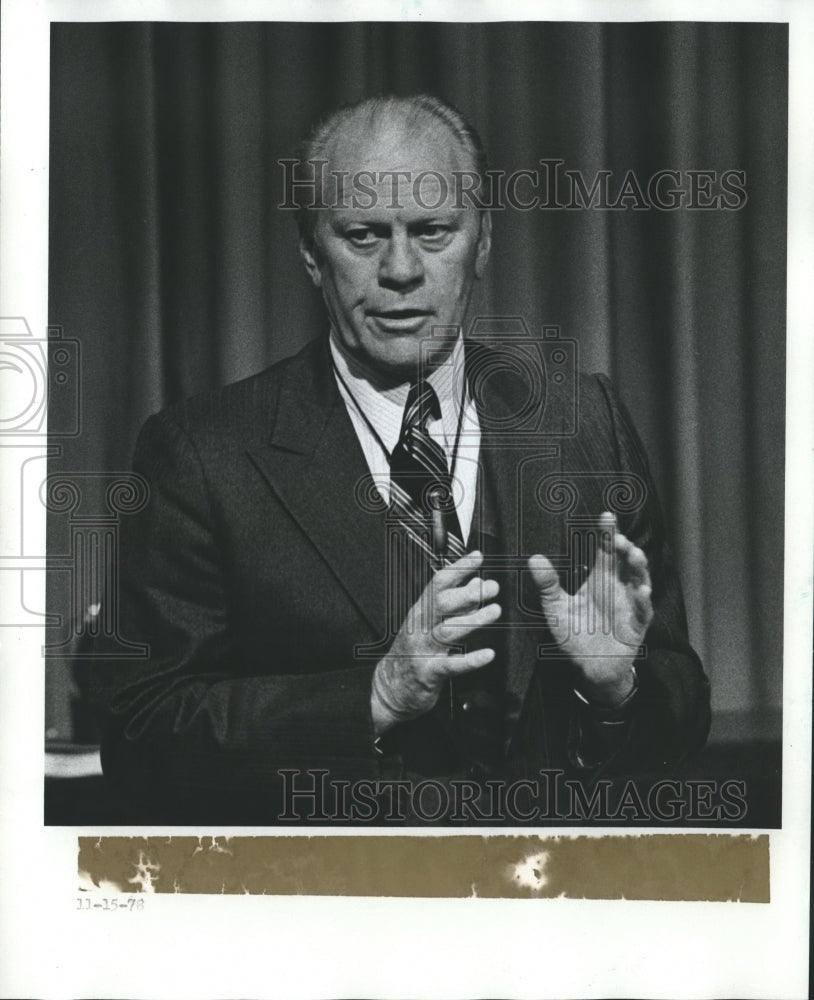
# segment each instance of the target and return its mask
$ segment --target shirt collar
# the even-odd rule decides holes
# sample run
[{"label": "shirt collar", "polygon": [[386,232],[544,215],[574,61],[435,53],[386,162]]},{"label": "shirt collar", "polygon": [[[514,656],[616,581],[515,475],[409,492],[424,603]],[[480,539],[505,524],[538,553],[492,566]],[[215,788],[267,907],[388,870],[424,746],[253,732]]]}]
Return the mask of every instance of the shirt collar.
[{"label": "shirt collar", "polygon": [[[332,330],[330,336],[330,348],[337,374],[340,391],[351,396],[350,404],[358,407],[373,427],[390,453],[398,442],[406,402],[410,384],[405,382],[393,387],[384,387],[375,383],[375,375],[361,366],[355,359],[349,358],[340,346]],[[447,451],[454,447],[464,395],[465,382],[464,347],[462,335],[459,331],[454,347],[448,358],[429,372],[427,379],[438,396]]]}]

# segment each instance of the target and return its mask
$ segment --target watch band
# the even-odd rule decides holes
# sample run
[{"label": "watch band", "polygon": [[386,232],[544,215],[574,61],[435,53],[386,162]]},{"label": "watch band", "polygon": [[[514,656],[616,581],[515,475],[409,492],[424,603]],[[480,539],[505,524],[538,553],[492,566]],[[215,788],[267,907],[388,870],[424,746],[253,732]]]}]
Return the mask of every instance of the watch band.
[{"label": "watch band", "polygon": [[579,700],[591,713],[597,721],[604,723],[622,723],[628,720],[631,706],[639,689],[638,675],[635,666],[631,666],[631,670],[633,682],[633,687],[626,697],[617,705],[609,707],[594,705],[576,688],[572,689]]}]

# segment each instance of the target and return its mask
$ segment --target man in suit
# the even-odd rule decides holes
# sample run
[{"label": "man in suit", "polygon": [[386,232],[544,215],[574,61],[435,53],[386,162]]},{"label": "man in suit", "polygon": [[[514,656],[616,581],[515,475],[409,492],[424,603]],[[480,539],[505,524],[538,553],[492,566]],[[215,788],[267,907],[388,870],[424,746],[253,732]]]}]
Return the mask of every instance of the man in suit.
[{"label": "man in suit", "polygon": [[[357,819],[418,821],[427,817],[409,796],[410,783],[424,782],[443,805],[432,816],[442,822],[513,819],[486,807],[484,797],[552,768],[583,777],[664,770],[704,743],[709,723],[709,685],[687,638],[682,599],[644,454],[628,416],[603,377],[566,378],[512,361],[499,336],[492,347],[461,334],[472,287],[484,272],[491,247],[490,213],[460,196],[459,179],[485,176],[478,136],[454,109],[432,97],[371,99],[331,115],[310,136],[302,161],[328,166],[300,211],[300,248],[307,270],[324,298],[330,330],[297,355],[249,379],[151,417],[140,436],[134,467],[150,482],[150,501],[122,538],[122,632],[151,646],[149,659],[99,671],[104,768],[143,822],[275,823],[282,818],[350,819],[347,802],[366,802]],[[451,785],[463,791],[468,809],[443,807]],[[406,813],[393,798],[408,788]]]}]

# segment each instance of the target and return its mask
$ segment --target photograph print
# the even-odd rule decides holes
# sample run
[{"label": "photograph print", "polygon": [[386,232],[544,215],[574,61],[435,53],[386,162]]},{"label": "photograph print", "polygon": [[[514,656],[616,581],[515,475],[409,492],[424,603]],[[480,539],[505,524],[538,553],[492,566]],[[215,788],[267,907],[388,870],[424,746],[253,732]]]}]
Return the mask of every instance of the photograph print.
[{"label": "photograph print", "polygon": [[779,828],[781,820],[788,27],[780,23],[174,23],[135,22],[51,24],[49,248],[49,456],[36,467],[48,516],[45,821],[50,824],[454,828]]}]

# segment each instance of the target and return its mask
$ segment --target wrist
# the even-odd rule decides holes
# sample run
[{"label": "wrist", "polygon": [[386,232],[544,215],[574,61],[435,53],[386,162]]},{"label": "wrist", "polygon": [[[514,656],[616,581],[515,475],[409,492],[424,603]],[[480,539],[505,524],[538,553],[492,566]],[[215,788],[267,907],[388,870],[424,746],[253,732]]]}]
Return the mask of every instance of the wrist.
[{"label": "wrist", "polygon": [[615,712],[627,706],[633,699],[638,688],[638,678],[634,664],[630,664],[627,670],[620,675],[608,681],[598,682],[588,681],[584,679],[574,688],[577,697],[589,706],[601,711]]},{"label": "wrist", "polygon": [[387,684],[383,676],[386,661],[382,660],[377,665],[372,677],[370,705],[374,736],[378,737],[382,735],[399,721],[399,715],[389,701],[386,694]]}]

